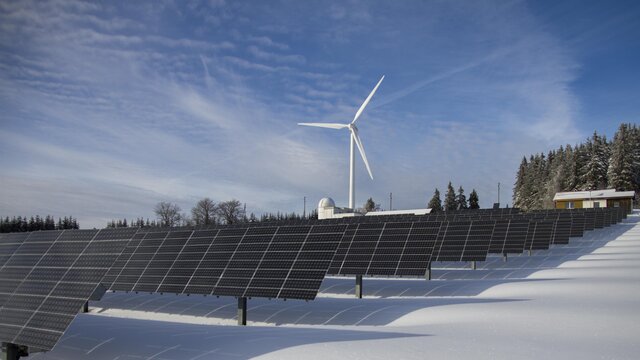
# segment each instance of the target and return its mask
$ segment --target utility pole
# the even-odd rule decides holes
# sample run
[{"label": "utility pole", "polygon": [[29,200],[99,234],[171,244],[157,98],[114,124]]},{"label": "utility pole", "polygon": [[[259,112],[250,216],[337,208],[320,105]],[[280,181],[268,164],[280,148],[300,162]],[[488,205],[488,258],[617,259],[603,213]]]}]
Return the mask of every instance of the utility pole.
[{"label": "utility pole", "polygon": [[498,204],[500,204],[500,182],[498,182]]},{"label": "utility pole", "polygon": [[391,212],[392,208],[392,192],[390,192],[389,199],[389,209]]},{"label": "utility pole", "polygon": [[306,218],[306,196],[304,196],[303,199],[303,219]]}]

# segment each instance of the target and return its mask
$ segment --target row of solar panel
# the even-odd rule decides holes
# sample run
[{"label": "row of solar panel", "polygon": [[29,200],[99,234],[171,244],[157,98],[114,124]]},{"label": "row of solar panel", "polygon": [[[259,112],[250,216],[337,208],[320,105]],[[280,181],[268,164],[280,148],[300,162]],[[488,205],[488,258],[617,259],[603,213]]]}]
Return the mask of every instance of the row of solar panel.
[{"label": "row of solar panel", "polygon": [[51,231],[0,235],[3,263],[0,269],[0,340],[46,350],[53,347],[80,308],[96,291],[101,283],[115,290],[205,294],[245,297],[268,297],[313,299],[326,273],[374,275],[423,276],[431,261],[467,261],[484,260],[489,250],[502,248],[502,252],[520,252],[524,249],[546,248],[555,241],[568,241],[566,230],[585,216],[571,216],[571,223],[561,219],[531,221],[524,219],[454,222],[426,221],[314,225],[258,226],[246,223],[243,227],[219,227],[215,229],[120,229]]}]

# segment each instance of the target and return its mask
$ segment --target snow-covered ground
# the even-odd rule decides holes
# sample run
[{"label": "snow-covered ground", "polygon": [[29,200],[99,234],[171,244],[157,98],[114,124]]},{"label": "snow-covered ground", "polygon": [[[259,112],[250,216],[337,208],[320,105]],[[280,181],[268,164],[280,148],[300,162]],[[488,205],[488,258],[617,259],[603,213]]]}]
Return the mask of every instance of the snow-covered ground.
[{"label": "snow-covered ground", "polygon": [[233,298],[190,296],[109,293],[99,302],[92,303],[91,313],[79,315],[55,348],[51,352],[31,355],[35,359],[321,359],[523,359],[639,359],[640,349],[640,216],[636,213],[622,223],[605,229],[587,232],[584,238],[572,238],[570,244],[536,252],[531,256],[511,256],[506,263],[496,255],[473,271],[461,264],[436,264],[432,281],[416,279],[364,279],[364,299],[353,298],[354,280],[349,278],[326,278],[319,298],[312,302],[249,299],[248,327],[235,326],[236,302]]}]

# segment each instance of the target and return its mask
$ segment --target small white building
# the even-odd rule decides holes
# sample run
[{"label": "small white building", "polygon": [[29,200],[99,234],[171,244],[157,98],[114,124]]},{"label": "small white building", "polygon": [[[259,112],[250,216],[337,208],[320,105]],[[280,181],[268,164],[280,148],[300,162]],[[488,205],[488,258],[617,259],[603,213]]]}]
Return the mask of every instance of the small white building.
[{"label": "small white building", "polygon": [[365,214],[354,211],[354,209],[337,207],[333,199],[329,197],[321,199],[318,205],[318,219],[328,219],[361,216],[399,215],[405,214],[420,215],[424,215],[430,213],[431,209],[414,209],[404,210],[382,211],[373,211]]}]

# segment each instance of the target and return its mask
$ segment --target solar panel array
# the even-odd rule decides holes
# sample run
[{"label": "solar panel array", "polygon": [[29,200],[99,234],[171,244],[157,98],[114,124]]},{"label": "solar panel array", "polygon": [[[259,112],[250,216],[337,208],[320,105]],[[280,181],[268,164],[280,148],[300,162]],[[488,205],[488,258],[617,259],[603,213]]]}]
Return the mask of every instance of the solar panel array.
[{"label": "solar panel array", "polygon": [[213,229],[149,231],[134,238],[106,276],[105,281],[112,290],[122,291],[160,292],[247,297],[288,298],[309,300],[314,299],[347,226],[348,225],[317,225],[249,226]]},{"label": "solar panel array", "polygon": [[51,349],[62,335],[77,313],[94,292],[108,269],[122,251],[136,229],[119,230],[106,230],[43,231],[30,233],[7,261],[0,270],[2,304],[0,308],[0,339],[5,342],[23,345],[44,350]]},{"label": "solar panel array", "polygon": [[240,298],[252,297],[314,299],[326,274],[380,276],[424,276],[433,261],[484,261],[488,253],[520,253],[525,250],[547,249],[551,244],[567,244],[572,236],[582,236],[583,232],[617,223],[626,216],[622,209],[551,210],[523,213],[514,210],[472,211],[420,216],[412,215],[349,218],[326,221],[302,221],[283,223],[264,223],[194,229],[168,228],[44,231],[29,233],[0,234],[0,341],[45,350],[51,349],[84,304],[101,287],[127,291],[234,296]]}]

